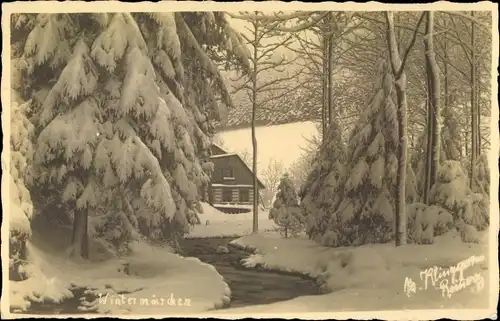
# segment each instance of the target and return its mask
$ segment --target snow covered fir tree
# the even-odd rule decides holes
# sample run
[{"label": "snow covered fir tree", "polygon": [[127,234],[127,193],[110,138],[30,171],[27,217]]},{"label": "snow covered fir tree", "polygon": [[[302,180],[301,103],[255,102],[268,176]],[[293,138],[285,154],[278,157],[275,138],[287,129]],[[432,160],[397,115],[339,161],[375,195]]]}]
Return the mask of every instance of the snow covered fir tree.
[{"label": "snow covered fir tree", "polygon": [[329,219],[331,214],[341,201],[343,196],[341,186],[342,182],[345,178],[345,149],[342,141],[338,124],[332,124],[328,131],[328,139],[321,145],[317,155],[312,163],[312,168],[307,177],[306,181],[301,187],[300,193],[301,201],[301,208],[306,221],[306,231],[309,237],[320,242],[328,226]]},{"label": "snow covered fir tree", "polygon": [[[330,171],[323,175],[328,178],[323,180],[326,188],[310,189],[304,194],[307,216],[320,216],[318,220],[324,227],[318,231],[322,237],[321,242],[330,246],[353,245],[375,242],[386,242],[392,239],[394,212],[394,203],[392,197],[395,187],[395,178],[397,162],[396,155],[397,142],[398,138],[394,87],[392,77],[389,71],[389,64],[384,60],[379,63],[378,79],[374,86],[374,94],[360,118],[348,143],[346,160],[338,159],[337,164],[329,165]],[[332,162],[332,158],[326,152],[324,157],[317,160],[320,167],[323,162]],[[311,210],[306,207],[310,201],[320,210]],[[336,148],[340,144],[332,144],[323,148]],[[336,138],[340,135],[332,133]]]},{"label": "snow covered fir tree", "polygon": [[269,219],[274,221],[283,236],[287,238],[290,236],[297,236],[303,229],[303,222],[304,220],[298,203],[298,199],[294,185],[286,172],[281,179],[273,205],[269,213]]},{"label": "snow covered fir tree", "polygon": [[147,237],[172,240],[188,231],[189,225],[197,222],[196,206],[199,199],[198,190],[209,180],[201,159],[207,154],[215,121],[219,120],[230,98],[211,56],[211,51],[216,50],[234,54],[244,63],[244,53],[237,34],[230,28],[222,15],[210,13],[104,14],[49,14],[13,16],[13,28],[17,34],[14,45],[20,48],[18,55],[24,68],[25,82],[22,90],[32,109],[30,117],[36,129],[35,158],[32,165],[33,173],[32,193],[38,208],[65,203],[63,208],[39,215],[71,216],[74,223],[74,255],[88,257],[86,225],[92,225],[109,240],[134,238],[137,232]]},{"label": "snow covered fir tree", "polygon": [[28,221],[31,215],[31,198],[34,206],[34,221],[47,221],[51,224],[73,224],[70,257],[89,259],[89,239],[103,238],[120,251],[131,241],[144,237],[150,240],[162,240],[176,246],[179,237],[189,231],[189,226],[198,222],[199,192],[208,182],[211,167],[205,162],[216,123],[224,121],[225,110],[232,102],[214,59],[223,56],[227,63],[247,67],[246,52],[239,35],[230,27],[222,13],[169,13],[16,14],[11,15],[13,86],[19,94],[13,95],[11,117],[13,121],[11,166],[13,207],[11,212],[14,243],[12,261],[23,255],[23,244],[30,232]]},{"label": "snow covered fir tree", "polygon": [[10,49],[4,52],[10,75],[4,74],[3,113],[8,125],[2,161],[5,172],[1,194],[8,231],[9,281],[2,298],[11,308],[6,314],[90,314],[167,316],[189,314],[217,317],[221,308],[236,313],[289,313],[413,309],[484,309],[498,282],[490,264],[491,230],[496,231],[495,169],[491,157],[499,145],[489,127],[491,115],[492,11],[304,11],[276,12],[246,11],[234,12],[212,11],[213,7],[200,1],[198,11],[99,12],[89,4],[86,12],[20,13],[15,3],[8,7],[4,36],[10,32]]}]

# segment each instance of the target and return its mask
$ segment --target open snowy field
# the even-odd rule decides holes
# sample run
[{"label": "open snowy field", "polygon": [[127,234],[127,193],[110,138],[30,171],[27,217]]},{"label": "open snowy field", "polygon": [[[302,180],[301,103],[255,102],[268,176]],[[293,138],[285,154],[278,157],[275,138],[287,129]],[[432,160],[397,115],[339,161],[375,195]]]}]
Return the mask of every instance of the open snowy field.
[{"label": "open snowy field", "polygon": [[52,225],[45,228],[50,228],[51,232],[41,234],[34,231],[32,239],[28,244],[28,257],[31,262],[26,268],[30,276],[27,280],[16,282],[10,281],[10,299],[12,307],[22,310],[31,304],[26,300],[59,302],[73,296],[69,288],[90,288],[88,292],[99,298],[87,305],[102,313],[120,314],[169,315],[203,312],[222,305],[229,300],[230,291],[222,276],[217,272],[213,266],[202,262],[196,258],[185,258],[173,253],[169,247],[156,247],[143,242],[136,243],[131,255],[119,258],[110,253],[103,244],[92,240],[90,247],[90,261],[69,261],[67,249],[61,244],[71,244],[65,241],[71,237],[71,229]]},{"label": "open snowy field", "polygon": [[[251,234],[253,221],[253,212],[238,214],[226,214],[219,211],[206,203],[201,203],[204,213],[198,215],[202,223],[191,228],[191,232],[185,237],[190,238],[200,238],[223,237],[237,237]],[[270,231],[275,230],[274,222],[268,219],[268,211],[261,210],[259,213],[259,231]],[[208,226],[206,223],[208,220]]]},{"label": "open snowy field", "polygon": [[[489,279],[487,238],[485,233],[480,244],[466,244],[461,242],[459,235],[451,233],[436,239],[436,243],[432,245],[411,245],[395,248],[393,244],[377,245],[368,245],[355,248],[333,248],[323,247],[305,238],[284,239],[275,233],[245,236],[232,242],[235,246],[255,249],[257,252],[245,260],[246,267],[260,266],[267,269],[298,272],[317,278],[322,281],[325,292],[331,293],[315,296],[306,296],[267,305],[237,308],[216,312],[222,315],[226,314],[251,313],[255,315],[261,313],[278,313],[283,314],[313,312],[421,309],[438,309],[465,308],[482,309],[488,306],[488,283],[499,281]],[[471,284],[460,291],[452,293],[451,274],[446,275],[446,269],[454,266],[462,269],[464,279]],[[455,277],[459,277],[458,271]]]},{"label": "open snowy field", "polygon": [[[309,121],[304,122],[300,122],[280,125],[256,127],[256,133],[258,144],[257,160],[260,168],[259,173],[264,169],[268,167],[269,163],[274,159],[282,162],[285,168],[288,168],[292,163],[298,159],[303,152],[302,148],[307,146],[307,139],[310,139],[318,133],[315,123]],[[242,154],[246,152],[251,155],[252,151],[251,134],[251,128],[244,128],[242,129],[230,130],[221,132],[216,135],[217,140],[221,141],[227,151]]]}]

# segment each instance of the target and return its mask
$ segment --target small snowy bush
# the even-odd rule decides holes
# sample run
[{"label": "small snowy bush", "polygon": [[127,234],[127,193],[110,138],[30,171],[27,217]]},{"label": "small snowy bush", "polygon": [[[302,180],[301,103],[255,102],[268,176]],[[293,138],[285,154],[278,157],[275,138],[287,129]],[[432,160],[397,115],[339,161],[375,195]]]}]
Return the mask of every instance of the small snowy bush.
[{"label": "small snowy bush", "polygon": [[290,235],[292,236],[296,236],[303,230],[304,224],[304,220],[301,209],[298,205],[298,201],[296,193],[296,190],[287,174],[285,174],[278,187],[278,191],[272,208],[269,214],[269,218],[275,222],[279,229],[282,235],[286,238]]},{"label": "small snowy bush", "polygon": [[[439,205],[449,211],[453,216],[455,226],[457,223],[473,226],[475,230],[480,231],[486,229],[489,224],[489,202],[487,198],[479,193],[474,193],[469,187],[469,181],[459,162],[455,161],[445,161],[440,167],[438,175],[438,180],[432,188],[430,194],[431,204]],[[472,231],[472,229],[462,227],[461,231]]]},{"label": "small snowy bush", "polygon": [[434,237],[445,233],[452,227],[453,221],[452,215],[445,209],[439,206],[427,206],[422,203],[415,203],[407,205],[407,219],[408,241],[420,244],[432,244],[434,241]]},{"label": "small snowy bush", "polygon": [[480,242],[477,230],[473,225],[467,224],[465,223],[463,219],[459,218],[457,221],[456,225],[457,229],[460,233],[461,240],[465,243],[478,243]]},{"label": "small snowy bush", "polygon": [[317,242],[326,246],[330,246],[333,247],[338,246],[336,245],[340,243],[341,238],[338,232],[336,231],[331,230],[327,230],[325,234],[323,235],[321,239],[316,240]]}]

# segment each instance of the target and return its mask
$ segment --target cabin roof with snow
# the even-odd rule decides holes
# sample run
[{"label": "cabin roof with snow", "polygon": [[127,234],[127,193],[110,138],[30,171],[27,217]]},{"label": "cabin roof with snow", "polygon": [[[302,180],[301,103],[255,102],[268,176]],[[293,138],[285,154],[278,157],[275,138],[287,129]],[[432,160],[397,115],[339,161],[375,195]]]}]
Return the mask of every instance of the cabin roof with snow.
[{"label": "cabin roof with snow", "polygon": [[219,146],[217,144],[213,143],[210,149],[211,151],[211,155],[214,156],[214,155],[229,154],[226,151]]}]

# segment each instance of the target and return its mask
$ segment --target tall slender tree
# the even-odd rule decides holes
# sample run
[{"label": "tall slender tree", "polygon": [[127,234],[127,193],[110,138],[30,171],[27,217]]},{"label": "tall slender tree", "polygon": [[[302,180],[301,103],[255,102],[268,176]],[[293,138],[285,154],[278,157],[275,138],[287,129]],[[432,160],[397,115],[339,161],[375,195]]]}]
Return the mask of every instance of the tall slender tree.
[{"label": "tall slender tree", "polygon": [[426,14],[426,23],[424,41],[425,51],[426,71],[428,82],[428,103],[429,123],[431,130],[430,137],[431,145],[428,145],[428,153],[430,153],[431,164],[427,169],[429,172],[429,180],[428,185],[430,189],[437,180],[437,178],[440,160],[441,144],[441,100],[441,96],[439,68],[435,58],[434,39],[434,12],[428,11]]},{"label": "tall slender tree", "polygon": [[[476,76],[477,78],[476,63],[476,51],[475,47],[476,43],[476,35],[475,24],[473,20],[471,22],[471,63],[470,76],[471,96],[470,100],[471,112],[471,158],[470,187],[474,186],[472,182],[476,179],[476,170],[475,165],[477,161],[479,152],[480,146],[478,139],[478,119],[477,96],[477,83]],[[471,12],[471,17],[474,17],[474,11]]]},{"label": "tall slender tree", "polygon": [[405,213],[406,205],[406,190],[407,152],[407,107],[405,66],[409,53],[413,46],[417,36],[417,32],[425,14],[421,15],[416,27],[411,41],[402,59],[401,58],[399,52],[394,29],[393,12],[385,12],[387,27],[387,41],[389,48],[389,55],[393,74],[395,81],[395,86],[397,99],[399,144],[398,145],[398,187],[396,190],[396,210],[395,214],[396,236],[396,246],[406,245],[406,217]]},{"label": "tall slender tree", "polygon": [[[248,94],[250,100],[252,112],[251,125],[251,131],[253,155],[252,169],[253,173],[253,233],[258,233],[259,188],[257,176],[258,172],[257,162],[258,154],[258,142],[256,136],[256,117],[258,108],[262,108],[271,102],[275,101],[297,89],[300,85],[295,84],[293,87],[284,87],[280,85],[297,77],[300,72],[286,73],[286,67],[291,65],[296,60],[293,58],[288,58],[283,56],[279,57],[275,54],[276,51],[287,46],[293,41],[293,37],[289,34],[284,36],[277,30],[275,25],[267,23],[259,18],[263,14],[257,11],[251,14],[247,13],[241,13],[238,15],[231,15],[235,18],[242,19],[250,24],[246,33],[241,34],[250,48],[251,54],[249,58],[251,67],[249,73],[243,73],[240,78],[234,81],[239,82],[243,79],[243,82],[234,88],[234,93],[244,89]],[[265,77],[265,72],[274,71],[279,75],[269,78]]]}]

